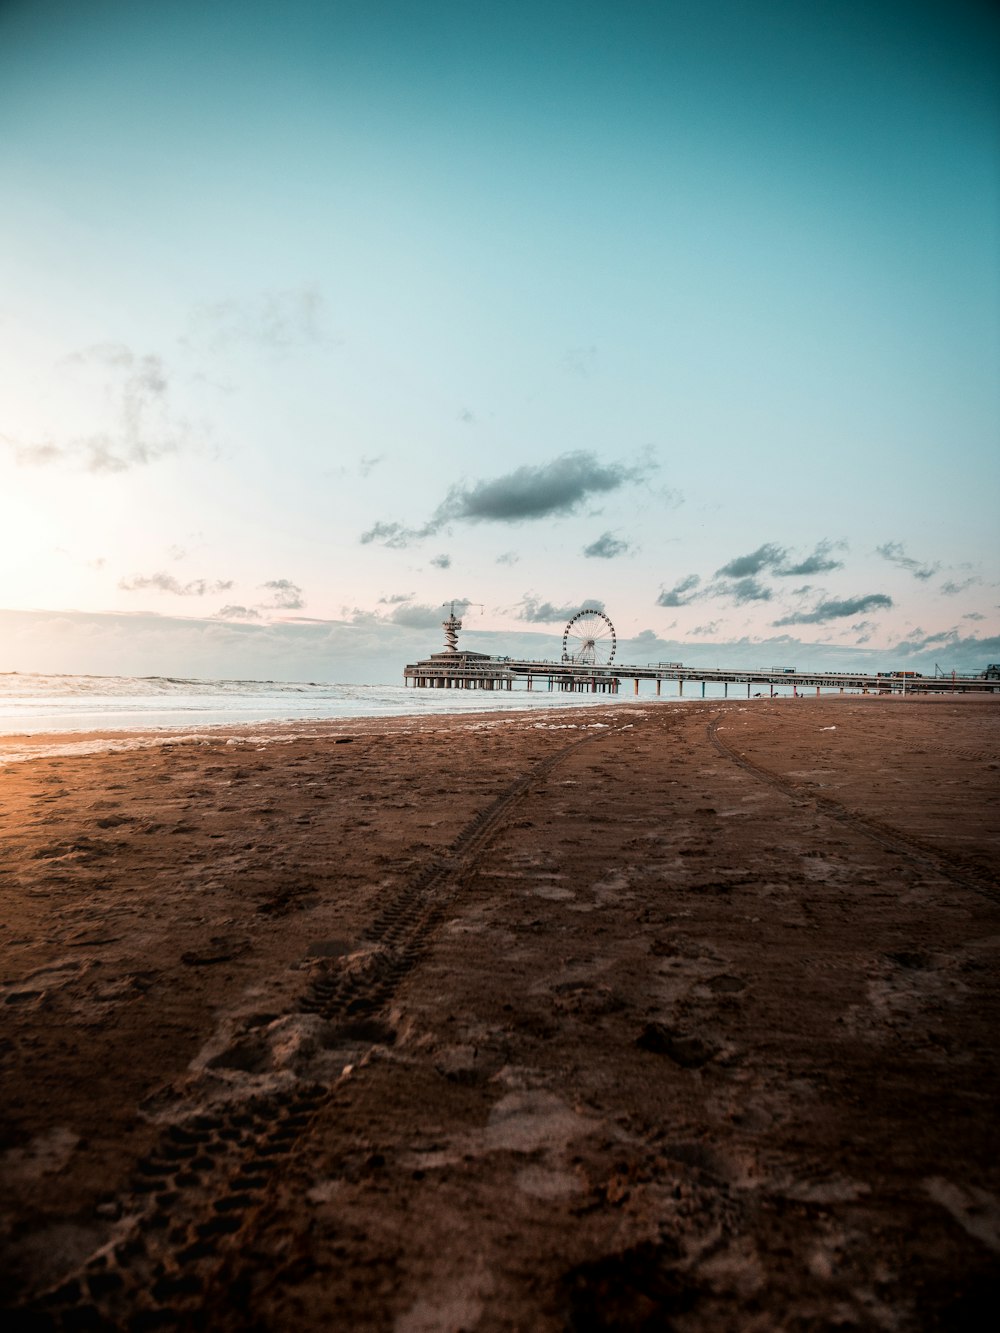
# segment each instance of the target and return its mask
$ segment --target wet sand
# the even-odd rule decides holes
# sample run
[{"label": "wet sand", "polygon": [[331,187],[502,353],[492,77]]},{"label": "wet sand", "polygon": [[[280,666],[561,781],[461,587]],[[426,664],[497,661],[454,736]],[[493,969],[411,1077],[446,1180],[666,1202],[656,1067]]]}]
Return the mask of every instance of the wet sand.
[{"label": "wet sand", "polygon": [[344,722],[168,742],[130,750],[32,758],[0,769],[0,1303],[25,1328],[560,1330],[978,1329],[996,1297],[1000,1255],[1000,1167],[997,1156],[1000,911],[1000,700],[844,698],[610,704],[600,710]]}]

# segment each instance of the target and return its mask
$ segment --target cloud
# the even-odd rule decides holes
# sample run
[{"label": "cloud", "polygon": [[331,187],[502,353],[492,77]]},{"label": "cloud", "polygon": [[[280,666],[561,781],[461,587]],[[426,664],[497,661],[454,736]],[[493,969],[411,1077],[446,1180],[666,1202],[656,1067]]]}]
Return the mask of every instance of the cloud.
[{"label": "cloud", "polygon": [[964,637],[957,627],[931,634],[924,634],[922,630],[913,631],[911,637],[898,643],[890,651],[901,656],[910,656],[932,651],[935,657],[943,657],[945,649],[950,655],[943,668],[947,671],[954,669],[962,673],[974,674],[983,670],[988,663],[1000,661],[1000,635],[980,639],[973,637]]},{"label": "cloud", "polygon": [[656,604],[665,607],[679,607],[687,605],[695,599],[694,590],[699,586],[701,581],[699,575],[693,574],[681,580],[668,590],[662,590],[657,598]]},{"label": "cloud", "polygon": [[772,543],[760,546],[756,551],[735,558],[716,571],[717,576],[721,576],[741,579],[756,575],[767,568],[772,568],[781,564],[786,555],[785,549]]},{"label": "cloud", "polygon": [[167,417],[167,396],[169,383],[161,357],[150,354],[135,356],[126,348],[94,349],[94,358],[109,367],[122,368],[126,374],[116,389],[119,430],[112,435],[100,434],[81,441],[90,471],[122,471],[135,464],[145,464],[176,448],[177,442]]},{"label": "cloud", "polygon": [[982,614],[977,612],[970,612],[964,614],[962,618],[974,621],[982,621],[987,618]]},{"label": "cloud", "polygon": [[397,605],[411,601],[414,594],[394,594],[379,598],[379,605]]},{"label": "cloud", "polygon": [[936,649],[958,637],[958,633],[956,629],[943,630],[932,633],[927,633],[918,628],[911,632],[911,637],[898,643],[897,648],[909,652],[922,651],[928,649]]},{"label": "cloud", "polygon": [[[196,579],[183,583],[172,575],[161,571],[148,576],[138,576],[120,579],[118,587],[130,592],[151,590],[178,596],[204,596],[227,591],[234,586],[233,580],[216,580]],[[270,600],[258,602],[252,607],[236,604],[227,604],[214,613],[213,619],[225,620],[260,619],[260,610],[295,610],[303,607],[302,590],[288,579],[278,579],[259,585],[270,593]]]},{"label": "cloud", "polygon": [[954,596],[966,591],[969,587],[979,583],[981,581],[976,577],[970,577],[959,583],[950,580],[941,584],[940,591],[947,596]]},{"label": "cloud", "polygon": [[718,632],[721,622],[718,620],[714,620],[703,625],[697,626],[691,629],[688,633],[695,635],[705,636],[714,634]]},{"label": "cloud", "polygon": [[929,565],[906,555],[902,543],[896,542],[888,542],[876,548],[876,552],[888,561],[908,571],[916,578],[923,581],[930,579],[940,568],[940,564]]},{"label": "cloud", "polygon": [[278,579],[265,582],[260,586],[268,591],[271,595],[271,601],[257,604],[263,609],[299,610],[305,605],[301,587],[286,579]]},{"label": "cloud", "polygon": [[787,549],[775,543],[765,543],[750,553],[736,557],[716,571],[718,577],[738,580],[735,585],[717,585],[717,591],[723,595],[735,595],[738,602],[770,599],[771,594],[762,589],[761,585],[750,581],[766,571],[782,577],[815,575],[842,568],[843,562],[830,555],[835,545],[826,538],[816,544],[813,553],[800,561],[789,562]]},{"label": "cloud", "polygon": [[584,557],[595,558],[612,559],[627,553],[630,549],[628,543],[613,536],[609,530],[589,545],[583,548]]},{"label": "cloud", "polygon": [[507,551],[497,556],[496,563],[498,564],[511,566],[519,562],[520,557],[515,551]]},{"label": "cloud", "polygon": [[[680,581],[672,588],[662,590],[656,604],[667,607],[679,607],[688,605],[699,598],[728,598],[739,606],[773,600],[774,592],[757,575],[767,572],[783,576],[819,573],[842,567],[842,562],[831,557],[833,543],[825,539],[817,543],[813,552],[801,561],[787,564],[787,549],[775,543],[766,543],[749,553],[735,557],[717,570],[715,580],[700,590],[700,577],[693,574]],[[804,584],[793,590],[796,596],[809,594],[812,585]]]},{"label": "cloud", "polygon": [[431,559],[430,564],[435,567],[443,569],[450,569],[452,562],[451,557],[445,553],[441,553]]},{"label": "cloud", "polygon": [[537,466],[525,465],[506,475],[469,486],[457,484],[451,488],[429,521],[420,528],[408,528],[397,522],[378,521],[361,535],[362,545],[376,541],[390,548],[403,548],[412,542],[435,534],[453,521],[515,523],[573,514],[590,498],[616,490],[627,484],[643,480],[654,466],[650,459],[641,464],[603,463],[587,451],[577,451],[560,456],[549,463]]},{"label": "cloud", "polygon": [[68,448],[49,442],[43,444],[21,445],[5,437],[6,441],[13,449],[17,464],[23,466],[37,466],[42,467],[65,460],[72,456]]},{"label": "cloud", "polygon": [[772,596],[771,590],[752,577],[743,577],[731,583],[714,585],[711,590],[713,594],[731,597],[737,605],[744,605],[753,602],[771,600]]},{"label": "cloud", "polygon": [[623,463],[602,463],[591,453],[579,451],[560,456],[551,462],[537,467],[526,465],[507,475],[469,487],[455,486],[449,492],[433,521],[438,524],[459,519],[474,522],[517,522],[573,513],[588,497],[613,491],[628,483],[640,480],[647,474],[650,464],[629,466]]},{"label": "cloud", "polygon": [[124,591],[138,591],[153,590],[179,596],[204,596],[209,593],[215,594],[232,589],[233,580],[222,580],[211,582],[204,579],[196,579],[183,584],[173,576],[164,572],[157,572],[149,576],[139,576],[119,579],[118,587]]},{"label": "cloud", "polygon": [[638,650],[646,648],[652,648],[657,646],[663,642],[657,633],[651,629],[647,628],[630,637],[629,639],[624,641],[624,646],[634,647]]},{"label": "cloud", "polygon": [[369,544],[373,542],[378,542],[391,549],[401,549],[406,547],[410,541],[422,534],[415,530],[406,528],[398,522],[386,522],[378,521],[372,527],[361,534],[360,540],[361,544]]},{"label": "cloud", "polygon": [[366,480],[375,469],[385,462],[387,455],[380,454],[378,455],[363,455],[354,462],[324,469],[322,476],[340,480],[357,476]]},{"label": "cloud", "polygon": [[463,408],[459,413],[457,419],[465,424],[470,425],[476,423],[476,418],[473,412],[467,408]]},{"label": "cloud", "polygon": [[[419,629],[440,628],[446,620],[452,604],[436,606],[416,604],[400,606],[387,618],[391,623],[408,628]],[[454,610],[457,617],[461,618],[470,605],[468,599],[455,599]]]},{"label": "cloud", "polygon": [[275,623],[263,618],[187,617],[140,612],[108,614],[66,613],[11,613],[0,609],[0,638],[15,670],[27,671],[140,676],[170,675],[211,679],[248,679],[298,682],[334,680],[359,684],[402,684],[402,664],[427,654],[427,632],[396,625],[378,616],[350,623],[333,620],[282,620]]},{"label": "cloud", "polygon": [[153,462],[183,446],[191,434],[190,424],[173,418],[169,400],[169,380],[163,360],[156,354],[137,354],[125,346],[106,343],[64,357],[59,367],[104,375],[104,423],[100,429],[71,438],[64,443],[50,441],[27,444],[10,440],[19,466],[47,466],[60,463],[77,464],[93,474],[114,474]]},{"label": "cloud", "polygon": [[[801,561],[793,564],[783,564],[774,571],[781,576],[805,576],[831,572],[843,567],[843,562],[832,557],[831,552],[834,548],[834,544],[825,538],[817,544],[812,554]],[[837,545],[843,547],[843,542]]]},{"label": "cloud", "polygon": [[775,626],[781,626],[795,624],[820,623],[831,620],[853,616],[879,609],[890,610],[894,604],[890,596],[883,594],[870,594],[870,595],[844,600],[829,600],[821,602],[811,611],[796,612],[773,622]]},{"label": "cloud", "polygon": [[306,285],[299,288],[270,291],[245,299],[226,299],[197,307],[192,315],[189,335],[181,340],[185,345],[212,350],[224,350],[234,346],[247,345],[272,350],[289,350],[328,341],[322,329],[326,302],[316,285]]},{"label": "cloud", "polygon": [[[369,611],[337,620],[202,618],[147,613],[17,612],[0,609],[0,640],[4,645],[8,670],[27,672],[144,676],[168,674],[189,677],[300,681],[337,679],[342,682],[401,685],[402,664],[427,655],[427,629],[401,626]],[[944,671],[976,674],[991,662],[1000,662],[1000,637],[966,637],[960,630],[923,638],[916,632],[903,644],[859,648],[855,642],[834,642],[831,633],[808,641],[783,635],[733,640],[704,639],[664,642],[638,660],[673,660],[746,669],[750,665],[780,660],[804,670],[883,670],[898,667],[903,659],[928,676],[938,663]],[[473,637],[477,650],[516,657],[558,659],[560,638],[554,627],[526,627],[495,632],[477,631]]]},{"label": "cloud", "polygon": [[605,611],[605,606],[602,601],[595,599],[586,599],[581,603],[557,607],[548,602],[540,602],[532,595],[526,595],[514,612],[515,618],[531,623],[541,623],[566,622],[583,609]]}]

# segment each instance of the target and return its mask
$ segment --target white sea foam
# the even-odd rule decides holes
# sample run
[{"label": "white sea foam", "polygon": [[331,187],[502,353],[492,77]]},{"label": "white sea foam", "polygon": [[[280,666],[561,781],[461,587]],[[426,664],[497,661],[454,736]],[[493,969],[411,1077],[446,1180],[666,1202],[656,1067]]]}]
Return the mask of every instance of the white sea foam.
[{"label": "white sea foam", "polygon": [[[235,680],[203,680],[162,677],[137,678],[0,673],[0,762],[47,754],[85,753],[101,749],[157,743],[168,733],[191,739],[204,734],[206,728],[241,726],[256,728],[269,724],[440,714],[488,713],[541,708],[598,707],[629,702],[621,697],[520,689],[508,691],[429,690],[406,687]],[[129,741],[104,733],[152,733]],[[58,736],[48,743],[26,742],[27,737]]]}]

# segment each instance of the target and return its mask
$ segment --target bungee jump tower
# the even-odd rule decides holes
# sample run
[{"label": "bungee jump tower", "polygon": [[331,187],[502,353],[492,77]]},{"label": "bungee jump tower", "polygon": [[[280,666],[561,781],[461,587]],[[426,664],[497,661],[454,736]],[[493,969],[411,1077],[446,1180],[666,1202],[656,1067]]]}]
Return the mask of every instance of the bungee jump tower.
[{"label": "bungee jump tower", "polygon": [[423,688],[513,689],[514,675],[505,661],[483,653],[458,650],[458,635],[462,627],[462,619],[455,616],[455,603],[451,602],[449,617],[441,623],[445,634],[444,650],[405,668],[404,683]]}]

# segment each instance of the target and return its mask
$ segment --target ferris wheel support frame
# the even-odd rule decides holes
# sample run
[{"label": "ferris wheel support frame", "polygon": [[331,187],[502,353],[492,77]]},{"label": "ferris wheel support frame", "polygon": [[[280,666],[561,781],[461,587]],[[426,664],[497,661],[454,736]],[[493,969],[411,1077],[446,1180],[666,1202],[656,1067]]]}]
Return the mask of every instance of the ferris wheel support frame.
[{"label": "ferris wheel support frame", "polygon": [[[617,644],[616,632],[612,622],[604,611],[593,608],[583,608],[570,618],[564,630],[562,645],[562,662],[580,665],[608,666],[614,660]],[[604,628],[599,632],[588,635],[585,630],[574,629],[578,622],[587,620],[589,617],[603,623]],[[571,638],[583,644],[583,648],[575,654],[569,653],[569,644]],[[606,659],[598,660],[606,649],[610,638],[610,645]],[[592,656],[588,659],[581,656],[590,649]]]}]

